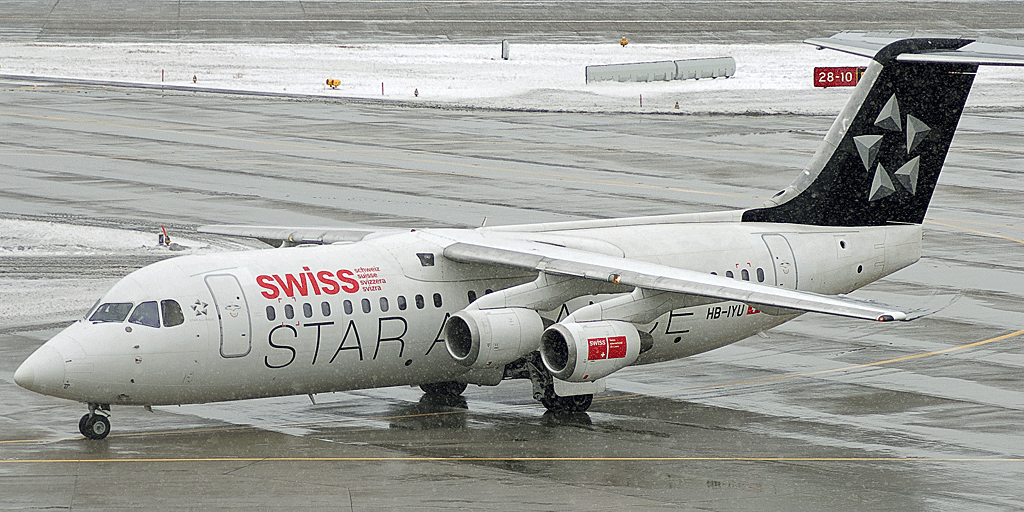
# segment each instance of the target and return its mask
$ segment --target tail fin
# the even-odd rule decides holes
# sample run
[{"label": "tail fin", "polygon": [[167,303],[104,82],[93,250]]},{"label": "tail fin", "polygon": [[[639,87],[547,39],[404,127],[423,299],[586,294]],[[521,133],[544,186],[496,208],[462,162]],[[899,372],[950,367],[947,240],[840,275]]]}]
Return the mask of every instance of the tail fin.
[{"label": "tail fin", "polygon": [[[955,38],[898,39],[876,53],[846,106],[835,121],[806,169],[794,183],[774,196],[765,207],[745,211],[742,218],[746,222],[790,223],[829,226],[872,226],[893,223],[922,223],[974,78],[980,60],[965,58],[971,52],[960,52],[975,41]],[[865,44],[857,50],[824,45],[853,53],[863,54]]]}]

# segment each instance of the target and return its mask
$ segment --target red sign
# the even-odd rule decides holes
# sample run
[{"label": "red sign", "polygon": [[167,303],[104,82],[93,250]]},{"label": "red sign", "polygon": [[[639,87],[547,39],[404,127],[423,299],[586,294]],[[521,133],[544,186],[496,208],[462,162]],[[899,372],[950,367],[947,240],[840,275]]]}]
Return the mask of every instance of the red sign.
[{"label": "red sign", "polygon": [[855,86],[866,69],[866,67],[814,67],[814,87]]},{"label": "red sign", "polygon": [[625,336],[614,336],[606,338],[596,338],[588,339],[589,350],[588,351],[588,360],[592,361],[597,360],[614,359],[625,358],[627,354],[627,340]]},{"label": "red sign", "polygon": [[608,337],[608,359],[614,359],[625,358],[627,354],[627,341],[625,336]]}]

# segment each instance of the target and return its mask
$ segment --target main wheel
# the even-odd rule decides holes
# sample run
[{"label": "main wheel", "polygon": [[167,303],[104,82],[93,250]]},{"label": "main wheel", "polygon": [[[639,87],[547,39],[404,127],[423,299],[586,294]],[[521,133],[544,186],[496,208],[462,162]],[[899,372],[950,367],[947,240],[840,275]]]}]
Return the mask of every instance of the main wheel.
[{"label": "main wheel", "polygon": [[100,414],[87,414],[79,421],[80,432],[86,437],[90,439],[97,440],[103,439],[109,434],[110,428],[110,422],[106,417]]},{"label": "main wheel", "polygon": [[466,390],[467,386],[466,382],[448,381],[440,382],[419,385],[421,389],[425,394],[441,397],[456,397],[461,395]]},{"label": "main wheel", "polygon": [[559,396],[555,396],[551,398],[542,398],[541,401],[545,408],[554,413],[579,413],[587,411],[592,404],[593,394],[587,394],[583,395],[578,395],[563,397]]}]

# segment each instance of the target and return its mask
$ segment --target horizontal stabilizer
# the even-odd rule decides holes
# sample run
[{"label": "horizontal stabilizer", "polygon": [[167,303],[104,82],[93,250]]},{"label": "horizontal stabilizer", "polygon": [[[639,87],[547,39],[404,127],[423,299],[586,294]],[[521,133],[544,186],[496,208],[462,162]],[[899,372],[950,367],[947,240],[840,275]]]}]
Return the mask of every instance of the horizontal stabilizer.
[{"label": "horizontal stabilizer", "polygon": [[965,45],[954,49],[931,50],[919,53],[903,53],[895,59],[900,62],[955,63],[963,64],[1024,66],[1024,41],[1003,38],[971,37],[955,35],[913,32],[842,32],[827,38],[818,38],[808,39],[804,42],[822,49],[826,48],[871,58],[875,57],[878,52],[891,43],[905,39],[935,39],[962,40]]}]

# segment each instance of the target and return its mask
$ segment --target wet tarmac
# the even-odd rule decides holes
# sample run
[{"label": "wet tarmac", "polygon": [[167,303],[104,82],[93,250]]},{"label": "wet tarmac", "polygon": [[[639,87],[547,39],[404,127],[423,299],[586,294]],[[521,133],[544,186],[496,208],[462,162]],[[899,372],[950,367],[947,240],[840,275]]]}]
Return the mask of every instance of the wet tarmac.
[{"label": "wet tarmac", "polygon": [[[68,322],[67,316],[46,316],[0,330],[0,509],[247,509],[432,510],[455,507],[472,510],[1004,510],[1024,507],[1024,431],[1019,424],[1024,407],[1024,194],[1024,109],[968,112],[963,118],[927,217],[923,261],[858,292],[859,296],[933,311],[930,316],[895,327],[810,314],[754,338],[691,359],[618,371],[587,414],[556,418],[530,399],[525,381],[467,389],[464,402],[428,403],[414,387],[296,397],[179,407],[114,408],[114,433],[102,442],[85,441],[75,428],[85,406],[34,394],[13,385],[13,371],[26,356]],[[205,223],[325,225],[352,223],[384,227],[494,224],[700,211],[756,205],[797,176],[833,119],[814,116],[725,116],[541,113],[422,109],[362,102],[273,99],[0,81],[0,216],[152,231],[161,222],[177,233]],[[47,287],[63,283],[54,266],[65,265],[77,280],[107,282],[148,259],[75,258],[60,263],[42,258],[3,259],[8,274]]]},{"label": "wet tarmac", "polygon": [[[114,410],[115,433],[101,443],[83,440],[74,427],[85,406],[31,394],[11,382],[15,366],[67,321],[50,317],[0,332],[0,424],[0,488],[10,508],[170,508],[188,488],[188,507],[240,508],[302,505],[360,510],[454,506],[504,510],[509,502],[537,509],[707,508],[712,509],[1002,509],[1020,506],[1022,381],[1024,316],[1020,163],[1024,157],[1024,112],[971,112],[963,120],[929,214],[923,261],[862,291],[861,296],[938,311],[929,317],[894,327],[809,315],[756,338],[695,358],[618,372],[588,414],[563,419],[544,414],[521,381],[467,391],[465,404],[423,404],[418,389],[398,388],[304,397],[168,408]],[[665,116],[444,111],[337,102],[286,101],[83,87],[33,87],[7,82],[2,88],[5,130],[3,203],[6,216],[92,225],[152,228],[161,221],[179,230],[207,222],[314,224],[357,222],[376,226],[505,223],[694,211],[756,204],[794,176],[832,120],[825,117]],[[41,287],[61,282],[46,258],[6,259],[19,278],[37,273]],[[109,258],[77,258],[65,263],[79,279],[112,280]]]},{"label": "wet tarmac", "polygon": [[695,1],[507,0],[411,0],[317,1],[247,0],[204,2],[145,0],[108,7],[90,2],[37,2],[6,0],[0,2],[0,40],[45,42],[150,40],[155,41],[225,41],[353,44],[385,40],[391,42],[492,42],[508,39],[514,42],[609,42],[625,37],[632,41],[651,43],[761,42],[795,41],[846,30],[931,29],[951,33],[1019,34],[1024,22],[1024,13],[1019,1],[913,2],[788,0],[774,1],[699,0]]}]

